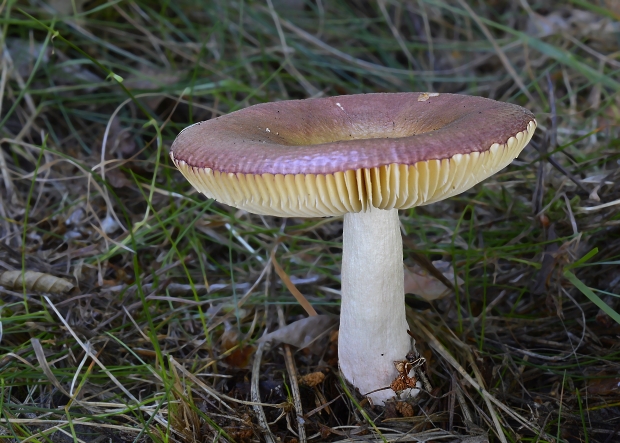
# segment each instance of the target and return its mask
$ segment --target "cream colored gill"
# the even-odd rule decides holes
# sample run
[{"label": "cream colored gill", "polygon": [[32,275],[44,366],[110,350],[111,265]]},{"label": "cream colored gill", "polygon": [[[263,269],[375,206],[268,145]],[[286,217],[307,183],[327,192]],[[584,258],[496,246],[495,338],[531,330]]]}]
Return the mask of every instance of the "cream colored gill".
[{"label": "cream colored gill", "polygon": [[531,121],[526,130],[509,139],[505,145],[494,144],[486,151],[467,154],[457,154],[448,159],[424,161],[411,165],[392,164],[328,174],[256,174],[222,173],[206,168],[194,168],[179,160],[173,159],[178,168],[192,185],[206,196],[226,204],[260,214],[281,216],[316,217],[340,215],[349,212],[366,211],[369,206],[385,209],[403,209],[432,203],[461,193],[505,167],[517,156],[529,141],[537,124]]}]

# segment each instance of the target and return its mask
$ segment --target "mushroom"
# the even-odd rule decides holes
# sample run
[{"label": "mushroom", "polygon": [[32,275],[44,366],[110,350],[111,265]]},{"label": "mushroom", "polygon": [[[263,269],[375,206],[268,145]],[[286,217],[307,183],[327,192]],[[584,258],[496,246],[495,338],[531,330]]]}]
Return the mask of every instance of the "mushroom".
[{"label": "mushroom", "polygon": [[394,392],[386,388],[398,374],[393,362],[403,359],[410,350],[403,286],[403,255],[398,210],[432,203],[463,192],[508,165],[528,143],[536,127],[536,121],[532,113],[522,107],[479,97],[431,93],[377,93],[259,104],[207,121],[194,124],[181,132],[172,145],[171,158],[190,183],[207,197],[253,213],[286,217],[320,217],[344,215],[339,356],[340,369],[345,378],[378,405],[394,396]]}]

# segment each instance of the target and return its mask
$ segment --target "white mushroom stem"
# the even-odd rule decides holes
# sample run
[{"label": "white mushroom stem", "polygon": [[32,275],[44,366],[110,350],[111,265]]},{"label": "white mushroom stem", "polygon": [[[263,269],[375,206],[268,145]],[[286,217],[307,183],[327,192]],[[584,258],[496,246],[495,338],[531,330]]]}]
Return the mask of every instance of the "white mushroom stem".
[{"label": "white mushroom stem", "polygon": [[[339,339],[339,363],[343,376],[363,394],[382,388],[388,387],[398,374],[392,362],[403,360],[410,349],[410,339],[407,333],[408,328],[405,315],[402,241],[397,209],[383,210],[373,208],[367,212],[345,214],[343,232],[342,283],[341,291],[342,296]],[[381,404],[396,394],[389,388],[368,395],[375,404]]]}]

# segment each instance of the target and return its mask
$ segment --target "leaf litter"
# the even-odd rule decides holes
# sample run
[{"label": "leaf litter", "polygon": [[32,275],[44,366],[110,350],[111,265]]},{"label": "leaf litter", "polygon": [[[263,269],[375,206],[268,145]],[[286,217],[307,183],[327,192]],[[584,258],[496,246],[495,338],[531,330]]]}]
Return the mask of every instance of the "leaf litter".
[{"label": "leaf litter", "polygon": [[[113,3],[56,2],[52,5],[0,5],[10,19],[1,53],[0,239],[0,432],[7,441],[451,441],[566,441],[613,442],[620,434],[620,393],[618,389],[620,327],[614,319],[620,299],[619,257],[620,99],[616,78],[618,14],[616,3],[500,1],[463,6],[462,2],[273,2],[263,5],[233,2],[197,11],[182,1],[160,10],[141,0],[125,8]],[[477,94],[518,103],[535,111],[540,126],[529,148],[504,172],[459,197],[401,213],[405,252],[408,319],[430,383],[416,398],[401,398],[383,407],[373,406],[339,379],[337,355],[341,220],[293,219],[286,221],[236,211],[197,196],[168,162],[167,148],[182,127],[259,102],[322,95],[404,90]]]}]

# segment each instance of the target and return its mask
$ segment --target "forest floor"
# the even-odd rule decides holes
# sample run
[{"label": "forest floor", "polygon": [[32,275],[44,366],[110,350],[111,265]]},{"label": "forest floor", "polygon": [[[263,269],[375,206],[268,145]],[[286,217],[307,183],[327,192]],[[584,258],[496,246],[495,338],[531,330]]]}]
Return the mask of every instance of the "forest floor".
[{"label": "forest floor", "polygon": [[[26,0],[0,2],[0,400],[0,440],[36,442],[246,442],[387,441],[484,442],[620,442],[620,6],[616,0],[486,0],[387,0],[145,1]],[[535,113],[539,126],[530,144],[509,167],[465,193],[436,204],[400,211],[408,277],[407,316],[432,389],[414,398],[401,398],[385,407],[373,406],[340,379],[337,357],[342,218],[281,218],[250,214],[207,199],[195,192],[169,160],[170,145],[182,128],[260,102],[359,93],[429,91],[478,95],[521,105]],[[259,338],[288,324],[296,334],[316,339],[311,347],[299,343],[265,345]],[[292,293],[298,290],[321,316],[312,323]]]}]

